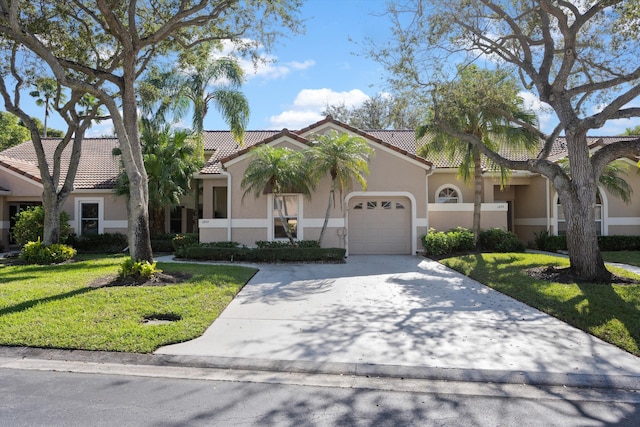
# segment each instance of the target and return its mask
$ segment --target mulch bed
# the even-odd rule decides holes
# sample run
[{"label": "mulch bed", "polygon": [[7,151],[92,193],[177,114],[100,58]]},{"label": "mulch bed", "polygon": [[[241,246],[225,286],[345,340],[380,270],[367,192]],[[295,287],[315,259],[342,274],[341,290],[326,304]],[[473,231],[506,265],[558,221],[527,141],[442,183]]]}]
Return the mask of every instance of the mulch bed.
[{"label": "mulch bed", "polygon": [[192,275],[187,273],[179,272],[172,273],[164,272],[157,272],[149,279],[140,279],[136,280],[133,278],[120,278],[119,276],[115,275],[106,276],[98,279],[89,284],[88,287],[98,288],[101,287],[126,286],[163,286],[181,283],[187,281]]}]

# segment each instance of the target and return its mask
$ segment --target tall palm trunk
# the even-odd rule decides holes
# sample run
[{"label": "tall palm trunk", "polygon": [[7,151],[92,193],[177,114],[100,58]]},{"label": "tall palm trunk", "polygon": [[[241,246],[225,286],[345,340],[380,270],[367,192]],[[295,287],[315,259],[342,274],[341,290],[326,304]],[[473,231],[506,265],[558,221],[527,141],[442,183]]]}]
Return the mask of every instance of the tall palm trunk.
[{"label": "tall palm trunk", "polygon": [[474,197],[473,220],[472,226],[474,237],[474,243],[479,250],[479,237],[481,230],[481,210],[483,191],[483,186],[481,158],[481,154],[478,148],[474,146],[472,149],[472,155],[474,166]]},{"label": "tall palm trunk", "polygon": [[335,180],[332,180],[331,189],[330,189],[328,201],[324,220],[323,224],[318,241],[319,246],[323,245],[322,244],[323,237],[327,228],[329,219],[332,202],[335,197]]},{"label": "tall palm trunk", "polygon": [[[283,211],[282,206],[285,202],[284,197],[277,193],[274,193],[275,201],[277,207],[278,215],[284,230],[290,242],[293,247],[298,247],[289,229],[288,224],[285,218]],[[278,203],[278,200],[281,200],[281,203]]]}]

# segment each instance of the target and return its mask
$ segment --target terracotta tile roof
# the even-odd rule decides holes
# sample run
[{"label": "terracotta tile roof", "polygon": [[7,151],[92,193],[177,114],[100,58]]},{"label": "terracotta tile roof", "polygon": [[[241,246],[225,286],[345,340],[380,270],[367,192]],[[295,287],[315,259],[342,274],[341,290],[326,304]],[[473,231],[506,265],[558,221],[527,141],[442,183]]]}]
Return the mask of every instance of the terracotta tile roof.
[{"label": "terracotta tile roof", "polygon": [[220,160],[230,156],[241,150],[251,147],[281,132],[276,130],[269,130],[265,131],[246,131],[242,147],[234,139],[230,131],[205,131],[204,146],[205,151],[213,152],[199,173],[206,174],[218,174],[222,172],[222,168],[220,164]]},{"label": "terracotta tile roof", "polygon": [[420,162],[427,165],[432,166],[432,162],[422,157],[416,155],[414,131],[409,130],[405,131],[395,131],[400,132],[410,133],[414,141],[411,148],[406,140],[407,136],[396,140],[391,136],[390,140],[382,139],[385,137],[389,137],[390,135],[383,133],[386,131],[379,131],[379,136],[374,135],[371,131],[365,131],[361,130],[339,121],[335,120],[331,116],[327,116],[326,118],[294,133],[303,134],[328,123],[332,123],[337,125],[365,138],[376,142],[393,150]]},{"label": "terracotta tile roof", "polygon": [[36,161],[35,163],[21,160],[10,157],[0,154],[0,166],[10,170],[26,177],[36,182],[41,183],[40,173]]},{"label": "terracotta tile roof", "polygon": [[[112,149],[118,146],[117,138],[86,138],[83,142],[82,153],[79,166],[74,185],[74,189],[113,189],[120,169],[120,163],[119,158],[112,155]],[[24,175],[37,182],[41,182],[35,150],[31,142],[25,142],[0,153],[0,165],[6,167]],[[43,144],[47,158],[52,159],[56,147],[60,139],[54,138],[43,139]],[[68,168],[71,146],[69,146],[64,150],[62,158],[63,180]]]},{"label": "terracotta tile roof", "polygon": [[[385,146],[420,162],[442,168],[458,167],[460,158],[449,159],[442,156],[430,156],[426,159],[416,156],[416,147],[427,142],[431,136],[426,136],[416,145],[414,130],[372,130],[362,131],[328,117],[327,118],[303,129],[295,131],[262,130],[245,132],[244,146],[240,146],[233,138],[229,131],[206,131],[204,141],[205,150],[213,153],[200,172],[204,174],[218,174],[222,173],[221,161],[227,161],[245,153],[254,145],[267,143],[284,135],[307,144],[310,142],[301,136],[324,124],[333,123],[348,130]],[[83,144],[83,151],[74,188],[79,189],[112,189],[120,169],[119,158],[111,155],[112,149],[118,146],[117,138],[86,138]],[[27,142],[0,152],[0,166],[9,169],[37,182],[41,182],[35,151],[31,143]],[[622,136],[588,137],[589,146],[593,148],[619,141],[634,140],[639,137]],[[559,137],[553,147],[550,159],[557,160],[567,155],[566,139]],[[524,150],[509,149],[502,152],[506,157],[516,160],[525,160],[533,156]],[[59,139],[49,138],[43,140],[47,156],[51,158]],[[63,165],[68,165],[70,146],[63,152]]]}]

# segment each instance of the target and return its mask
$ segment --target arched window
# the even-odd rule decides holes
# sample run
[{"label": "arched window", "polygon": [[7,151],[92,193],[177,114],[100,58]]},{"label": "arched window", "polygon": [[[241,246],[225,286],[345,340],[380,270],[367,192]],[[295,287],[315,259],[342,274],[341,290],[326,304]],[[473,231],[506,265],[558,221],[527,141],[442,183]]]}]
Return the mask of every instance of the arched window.
[{"label": "arched window", "polygon": [[[595,223],[594,225],[596,230],[597,235],[603,235],[603,205],[599,190],[596,195],[596,203],[594,207]],[[562,206],[559,197],[555,196],[557,197],[557,235],[565,235],[567,228],[566,220],[563,207]]]},{"label": "arched window", "polygon": [[436,194],[436,203],[461,203],[460,191],[452,186],[445,186],[440,188]]}]

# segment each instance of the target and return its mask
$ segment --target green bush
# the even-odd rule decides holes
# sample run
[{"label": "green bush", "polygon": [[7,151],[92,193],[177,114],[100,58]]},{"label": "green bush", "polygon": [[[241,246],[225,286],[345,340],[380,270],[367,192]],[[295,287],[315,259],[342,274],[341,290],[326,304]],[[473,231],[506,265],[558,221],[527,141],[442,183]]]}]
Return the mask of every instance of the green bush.
[{"label": "green bush", "polygon": [[566,238],[564,235],[558,236],[551,235],[545,230],[534,234],[534,242],[537,249],[549,252],[556,252],[567,249]]},{"label": "green bush", "polygon": [[[15,216],[16,220],[12,233],[17,243],[22,246],[29,242],[35,242],[43,239],[44,231],[44,216],[45,214],[43,206],[35,206],[22,211]],[[71,232],[69,224],[69,215],[63,211],[60,215],[60,242],[66,242]]]},{"label": "green bush", "polygon": [[199,235],[196,233],[187,233],[183,234],[177,234],[172,240],[173,247],[173,251],[176,255],[180,257],[184,256],[183,253],[184,248],[195,245],[199,244]]},{"label": "green bush", "polygon": [[[291,243],[287,240],[288,241],[256,241],[255,243],[257,248],[262,249],[269,249],[290,248],[292,247]],[[296,242],[296,247],[301,248],[320,248],[320,243],[316,240],[301,240]]]},{"label": "green bush", "polygon": [[72,258],[76,255],[76,251],[72,247],[62,244],[55,244],[46,246],[39,240],[32,242],[27,242],[22,248],[20,254],[20,259],[29,263],[45,265],[59,263],[66,261]]},{"label": "green bush", "polygon": [[[609,236],[598,236],[598,244],[601,251],[636,251],[640,250],[640,236],[624,235],[613,235]],[[537,249],[552,252],[556,252],[562,250],[567,250],[566,235],[556,236],[550,235],[546,230],[535,234],[534,241]]]},{"label": "green bush", "polygon": [[640,236],[622,235],[612,235],[610,236],[598,236],[598,242],[599,246],[602,251],[636,251],[640,250]]},{"label": "green bush", "polygon": [[91,253],[115,253],[122,252],[128,245],[128,240],[126,235],[119,233],[105,233],[101,234],[84,234],[79,236],[75,235],[71,235],[67,242],[80,252]]},{"label": "green bush", "polygon": [[475,250],[473,231],[461,227],[444,232],[437,232],[432,228],[427,235],[422,236],[422,243],[426,254],[430,256],[443,256],[458,253],[470,252]]},{"label": "green bush", "polygon": [[483,251],[492,252],[523,252],[525,249],[524,244],[520,241],[514,233],[498,228],[490,228],[492,229],[482,230],[479,236],[479,242]]},{"label": "green bush", "polygon": [[204,260],[247,262],[308,262],[312,261],[329,262],[340,262],[344,260],[346,249],[338,248],[298,248],[287,247],[273,248],[255,248],[239,247],[229,248],[206,246],[209,244],[203,244],[184,248],[185,258],[191,259]]},{"label": "green bush", "polygon": [[150,279],[156,273],[158,273],[162,271],[156,268],[156,263],[150,263],[147,261],[135,261],[131,258],[127,257],[120,266],[120,270],[119,274],[120,278],[146,279]]},{"label": "green bush", "polygon": [[435,229],[430,229],[428,233],[422,237],[422,243],[425,250],[426,255],[431,256],[441,256],[448,255],[452,253],[451,241],[446,233],[441,231],[436,232]]}]

